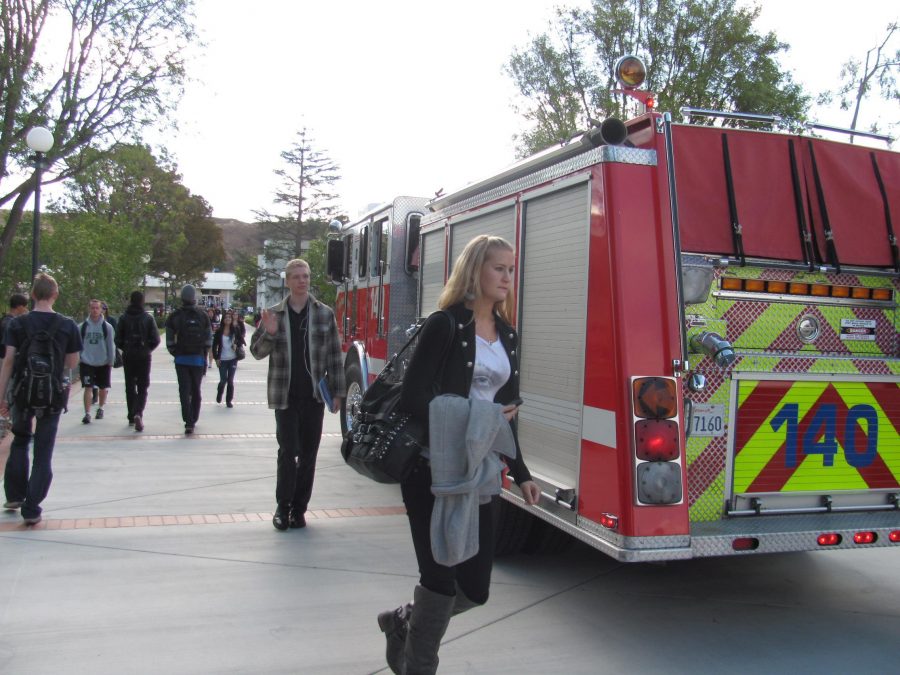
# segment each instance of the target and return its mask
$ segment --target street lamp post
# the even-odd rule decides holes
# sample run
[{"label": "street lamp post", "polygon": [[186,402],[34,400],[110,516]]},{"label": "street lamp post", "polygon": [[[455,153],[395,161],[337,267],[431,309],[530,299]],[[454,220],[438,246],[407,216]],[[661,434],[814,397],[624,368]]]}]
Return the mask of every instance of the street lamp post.
[{"label": "street lamp post", "polygon": [[163,312],[164,317],[167,313],[168,301],[168,282],[171,275],[166,271],[162,271],[160,276],[164,279],[164,293]]},{"label": "street lamp post", "polygon": [[44,155],[52,148],[54,141],[52,133],[46,128],[38,126],[31,129],[26,136],[26,144],[35,153],[32,159],[35,170],[36,181],[34,194],[35,200],[33,219],[32,266],[31,273],[32,279],[36,276],[39,266],[40,218],[40,203],[42,172],[45,167],[44,162]]},{"label": "street lamp post", "polygon": [[285,271],[282,270],[280,273],[281,287],[281,297],[283,301],[285,294],[285,277],[286,279]]}]

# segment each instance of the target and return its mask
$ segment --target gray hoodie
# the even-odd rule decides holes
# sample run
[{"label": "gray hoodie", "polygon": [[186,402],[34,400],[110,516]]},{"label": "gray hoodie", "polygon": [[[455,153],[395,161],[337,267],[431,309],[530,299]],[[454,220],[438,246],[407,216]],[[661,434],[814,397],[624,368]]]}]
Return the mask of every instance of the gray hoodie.
[{"label": "gray hoodie", "polygon": [[[113,365],[115,358],[115,347],[114,342],[115,332],[112,326],[103,319],[95,323],[88,317],[79,327],[83,340],[83,347],[80,357],[81,362],[93,366]],[[105,338],[103,324],[105,324]]]},{"label": "gray hoodie", "polygon": [[476,555],[479,548],[479,507],[501,491],[501,473],[503,466],[500,455],[515,458],[517,450],[512,430],[502,411],[503,405],[482,400],[464,398],[456,395],[442,395],[434,398],[429,405],[429,456],[432,479],[432,492],[435,498],[431,521],[431,544],[433,557],[440,565],[453,566]]}]

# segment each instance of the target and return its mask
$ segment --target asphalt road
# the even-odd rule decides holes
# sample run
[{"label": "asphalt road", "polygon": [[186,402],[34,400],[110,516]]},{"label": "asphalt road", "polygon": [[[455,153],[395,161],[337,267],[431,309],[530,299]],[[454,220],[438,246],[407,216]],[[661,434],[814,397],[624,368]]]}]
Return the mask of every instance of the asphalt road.
[{"label": "asphalt road", "polygon": [[[417,574],[398,488],[365,481],[342,464],[338,418],[327,414],[308,528],[284,532],[272,529],[275,458],[274,418],[265,405],[265,362],[243,361],[238,369],[236,406],[230,410],[214,402],[216,374],[211,371],[204,384],[205,402],[195,437],[183,437],[172,360],[163,353],[156,358],[144,433],[138,434],[126,425],[120,371],[116,371],[106,419],[82,426],[79,396],[61,422],[54,462],[54,479],[41,525],[26,530],[17,513],[0,513],[0,672],[14,674],[387,673],[375,614],[409,599]],[[497,561],[489,604],[453,619],[442,648],[440,673],[898,673],[897,645],[900,641],[900,557],[892,548],[625,565],[579,544],[563,554],[519,555]]]}]

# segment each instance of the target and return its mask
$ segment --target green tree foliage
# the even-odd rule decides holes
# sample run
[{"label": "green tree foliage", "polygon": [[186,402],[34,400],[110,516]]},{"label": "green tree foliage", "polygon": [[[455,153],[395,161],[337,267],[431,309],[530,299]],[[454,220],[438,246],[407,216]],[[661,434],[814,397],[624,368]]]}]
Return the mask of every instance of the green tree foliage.
[{"label": "green tree foliage", "polygon": [[261,271],[257,261],[256,257],[242,252],[236,252],[236,260],[235,271],[237,291],[237,298],[246,303],[255,307],[257,306],[257,284],[261,277]]},{"label": "green tree foliage", "polygon": [[[141,256],[149,244],[141,235],[98,216],[83,214],[47,214],[42,220],[41,260],[48,272],[54,276],[60,285],[60,297],[55,307],[59,311],[79,319],[85,315],[88,301],[92,298],[99,298],[108,302],[112,312],[121,311],[127,303],[128,295],[143,284],[144,267]],[[0,284],[7,289],[17,289],[27,293],[30,287],[31,222],[26,214],[26,227],[21,228],[11,247],[10,257],[0,276]]]},{"label": "green tree foliage", "polygon": [[324,151],[317,149],[314,141],[305,128],[297,133],[297,139],[290,148],[279,155],[286,166],[273,171],[281,180],[274,194],[274,203],[284,209],[279,214],[264,210],[256,212],[265,237],[272,243],[265,253],[267,259],[286,261],[301,255],[304,243],[316,238],[326,231],[328,223],[337,213],[337,195],[334,191],[334,186],[340,179],[339,168]]},{"label": "green tree foliage", "polygon": [[753,29],[760,9],[737,6],[736,0],[594,0],[589,10],[559,8],[551,32],[538,35],[525,47],[514,51],[506,67],[523,98],[516,108],[532,126],[519,137],[521,154],[526,155],[572,137],[576,132],[589,126],[589,118],[629,117],[630,99],[610,91],[618,87],[613,75],[616,62],[622,55],[633,54],[643,57],[647,64],[647,87],[658,94],[658,109],[676,111],[682,106],[777,114],[788,120],[802,120],[809,100],[778,64],[777,55],[787,47],[773,33],[761,34]]},{"label": "green tree foliage", "polygon": [[[10,172],[26,170],[28,152],[24,142],[27,131],[38,124],[50,127],[55,143],[45,159],[50,165],[43,182],[57,182],[78,174],[91,156],[81,151],[87,147],[106,148],[122,138],[136,138],[145,127],[167,118],[179,98],[185,75],[183,49],[195,39],[192,11],[193,0],[1,0],[0,21],[4,37],[0,50],[0,206],[11,204],[0,239],[0,271],[5,265],[25,208],[35,188],[35,173],[23,181],[9,183]],[[69,34],[61,40],[59,30]]]},{"label": "green tree foliage", "polygon": [[[852,58],[843,65],[840,76],[842,82],[836,92],[828,92],[820,97],[820,103],[829,103],[836,95],[842,110],[853,110],[850,129],[858,129],[860,109],[863,101],[876,86],[884,100],[900,103],[900,92],[895,77],[900,67],[900,25],[893,21],[886,28],[885,35],[881,43],[866,51],[865,62]],[[877,120],[870,125],[869,130],[876,133],[880,131]],[[897,118],[895,109],[893,120]]]},{"label": "green tree foliage", "polygon": [[330,282],[326,273],[327,243],[327,236],[324,235],[311,242],[305,258],[310,265],[311,271],[311,291],[315,297],[331,307],[335,305],[337,287]]},{"label": "green tree foliage", "polygon": [[147,146],[137,144],[116,146],[109,151],[101,152],[88,148],[82,154],[91,155],[83,160],[84,169],[68,182],[65,202],[55,208],[88,213],[140,235],[148,244],[147,250],[140,253],[151,255],[146,269],[157,275],[164,269],[181,281],[199,281],[203,273],[222,263],[224,252],[221,229],[212,221],[210,205],[201,197],[193,194],[181,183],[181,177],[165,156],[158,160]]}]

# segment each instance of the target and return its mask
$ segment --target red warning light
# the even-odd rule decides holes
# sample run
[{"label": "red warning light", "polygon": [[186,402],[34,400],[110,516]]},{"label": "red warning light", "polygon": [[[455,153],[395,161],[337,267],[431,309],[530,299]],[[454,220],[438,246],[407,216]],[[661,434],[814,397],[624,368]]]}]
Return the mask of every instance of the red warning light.
[{"label": "red warning light", "polygon": [[837,533],[822,533],[817,538],[817,543],[821,546],[835,546],[840,544],[842,540],[842,536]]},{"label": "red warning light", "polygon": [[853,539],[856,544],[871,544],[877,542],[877,533],[869,531],[863,532],[858,532],[854,534]]}]

